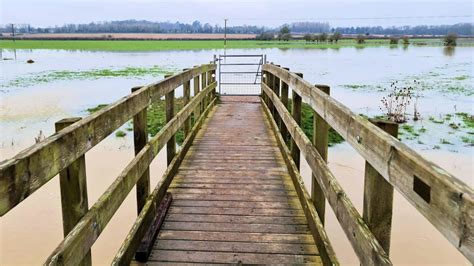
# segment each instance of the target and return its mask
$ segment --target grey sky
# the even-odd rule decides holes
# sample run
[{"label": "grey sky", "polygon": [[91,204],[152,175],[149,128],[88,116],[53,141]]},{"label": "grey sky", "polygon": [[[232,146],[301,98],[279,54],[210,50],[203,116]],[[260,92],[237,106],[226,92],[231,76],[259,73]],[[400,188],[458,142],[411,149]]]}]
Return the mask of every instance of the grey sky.
[{"label": "grey sky", "polygon": [[[328,0],[299,0],[295,1],[285,0],[179,0],[172,1],[168,0],[160,1],[142,0],[0,0],[0,24],[13,23],[29,23],[35,26],[47,26],[62,25],[66,23],[83,23],[103,21],[131,19],[143,19],[153,21],[173,21],[190,22],[197,20],[214,24],[222,24],[225,17],[229,18],[229,25],[239,25],[244,24],[274,26],[287,22],[302,21],[320,21],[329,22],[332,26],[395,25],[442,24],[451,24],[461,22],[473,22],[474,9],[472,0],[418,0],[414,1],[402,0],[381,0],[377,1],[355,0],[332,1]],[[438,16],[470,16],[468,17],[447,17],[443,18]]]}]

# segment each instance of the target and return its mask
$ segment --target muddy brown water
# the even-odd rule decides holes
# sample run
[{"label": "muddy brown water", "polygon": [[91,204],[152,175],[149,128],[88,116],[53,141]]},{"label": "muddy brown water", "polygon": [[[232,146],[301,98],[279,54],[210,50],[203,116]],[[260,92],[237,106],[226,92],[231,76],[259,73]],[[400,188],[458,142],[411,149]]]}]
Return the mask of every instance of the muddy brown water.
[{"label": "muddy brown water", "polygon": [[[88,115],[84,110],[102,103],[110,103],[128,94],[131,87],[156,81],[163,76],[125,77],[60,80],[26,86],[13,86],[11,80],[62,70],[78,71],[94,69],[123,68],[129,66],[158,66],[176,70],[209,61],[213,55],[222,51],[109,52],[47,51],[35,50],[31,51],[17,51],[18,61],[0,61],[0,161],[9,158],[33,143],[40,130],[47,136],[53,133],[55,121],[65,117]],[[304,73],[306,79],[312,82],[330,84],[332,95],[357,113],[378,114],[380,97],[386,93],[377,91],[377,86],[386,86],[389,80],[407,80],[415,77],[424,77],[430,88],[439,82],[443,86],[463,86],[472,91],[473,48],[461,47],[447,56],[440,47],[411,47],[407,50],[383,48],[367,48],[360,50],[348,48],[321,50],[294,49],[290,50],[265,49],[235,50],[231,53],[267,53],[270,60]],[[0,265],[36,265],[42,263],[62,239],[61,209],[58,178],[54,178],[30,197],[0,219]],[[468,261],[420,214],[396,191],[393,223],[391,257],[395,264],[446,265],[469,265]],[[89,207],[96,201],[133,157],[133,141],[130,134],[123,138],[117,138],[113,135],[86,154]],[[456,176],[469,185],[473,187],[473,148],[453,139],[453,145],[441,145],[441,150],[432,150],[432,145],[439,144],[439,138],[447,135],[448,130],[429,123],[425,119],[421,123],[432,132],[420,137],[423,141],[432,143],[423,145],[407,140],[409,145]],[[345,142],[329,149],[329,166],[358,209],[362,210],[364,160]],[[95,244],[92,250],[94,264],[101,265],[109,264],[130,228],[136,216],[135,192],[133,189]],[[441,93],[441,86],[426,90],[420,106],[425,118],[431,115],[438,116],[457,111],[474,113],[474,103],[473,98],[457,92]],[[326,228],[342,264],[358,264],[358,260],[328,205]],[[152,183],[156,184],[164,171],[166,160],[162,151],[151,166]],[[310,183],[310,171],[303,159],[302,171],[308,191]],[[347,88],[347,84],[367,84],[374,87],[361,90]],[[36,64],[26,64],[26,59],[35,59]],[[454,80],[459,76],[467,76],[465,80]],[[3,56],[9,56],[7,51],[3,51]]]}]

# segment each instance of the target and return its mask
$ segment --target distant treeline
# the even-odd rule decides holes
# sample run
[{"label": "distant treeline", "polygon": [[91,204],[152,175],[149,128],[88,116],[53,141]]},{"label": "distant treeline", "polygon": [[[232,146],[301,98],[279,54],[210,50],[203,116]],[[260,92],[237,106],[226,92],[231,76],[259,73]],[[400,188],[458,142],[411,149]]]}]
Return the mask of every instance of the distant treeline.
[{"label": "distant treeline", "polygon": [[[339,32],[343,34],[367,34],[390,35],[445,35],[448,33],[456,33],[459,35],[474,35],[474,23],[460,23],[452,25],[430,25],[387,27],[376,26],[370,27],[331,27],[329,23],[325,22],[294,22],[296,23],[286,24],[279,27],[266,27],[247,25],[227,27],[227,33],[249,34],[276,33],[284,26],[288,26],[292,33],[328,33]],[[154,22],[143,20],[124,20],[122,21],[116,21],[81,24],[67,24],[62,26],[48,27],[34,27],[27,24],[18,24],[14,25],[15,33],[118,33],[224,33],[224,28],[220,25],[213,25],[196,21],[190,24],[177,22]],[[0,33],[11,33],[12,29],[10,24],[0,26]]]}]

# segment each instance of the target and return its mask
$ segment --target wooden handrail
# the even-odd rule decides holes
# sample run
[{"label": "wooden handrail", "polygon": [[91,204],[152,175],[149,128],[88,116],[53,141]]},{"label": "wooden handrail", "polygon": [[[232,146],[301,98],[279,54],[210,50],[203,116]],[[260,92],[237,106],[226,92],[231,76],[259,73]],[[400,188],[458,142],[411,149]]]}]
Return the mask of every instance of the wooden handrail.
[{"label": "wooden handrail", "polygon": [[[304,185],[303,179],[300,174],[298,168],[292,158],[291,152],[286,145],[286,142],[275,120],[271,119],[272,115],[271,111],[263,99],[261,101],[266,115],[269,119],[270,124],[274,132],[281,134],[276,134],[277,142],[290,175],[294,186],[308,222],[308,225],[324,265],[340,265],[334,250],[324,228],[324,225],[319,218],[316,208],[312,203],[311,198]],[[281,123],[284,127],[284,122]]]},{"label": "wooden handrail", "polygon": [[155,100],[159,99],[185,82],[202,73],[215,70],[216,66],[212,64],[206,64],[188,70],[172,76],[161,81],[145,86],[140,89],[97,112],[71,125],[41,142],[26,149],[14,157],[0,163],[0,217],[6,213],[26,198],[85,153],[125,123]]},{"label": "wooden handrail", "polygon": [[[217,98],[214,98],[196,122],[193,128],[183,143],[182,148],[171,162],[168,168],[163,175],[163,176],[148,199],[143,209],[137,218],[121,247],[117,253],[111,265],[129,265],[141,240],[145,234],[147,229],[151,225],[153,217],[155,217],[157,213],[159,205],[172,181],[172,180],[191,145],[196,135],[208,114],[217,101]],[[199,110],[199,105],[195,108]]]},{"label": "wooden handrail", "polygon": [[[427,160],[404,144],[377,127],[365,119],[355,114],[348,108],[315,87],[297,75],[282,68],[271,64],[266,64],[262,67],[265,72],[278,77],[281,81],[286,83],[296,93],[321,117],[333,128],[384,178],[393,186],[421,213],[470,261],[474,261],[474,192],[471,188],[455,177],[435,164]],[[306,153],[311,152],[307,161],[317,165],[324,165],[323,162],[319,163],[319,157],[300,134],[300,130],[297,126],[293,131],[293,138],[298,137],[301,144],[307,148]],[[267,95],[272,95],[270,87],[262,84]],[[324,174],[321,169],[312,169],[316,173]],[[277,103],[280,99],[273,97],[273,104]],[[287,123],[293,119],[287,119]]]},{"label": "wooden handrail", "polygon": [[305,158],[314,174],[326,197],[357,255],[363,265],[392,265],[387,255],[367,226],[358,212],[330,170],[325,162],[311,142],[278,97],[266,84],[262,84],[262,89],[272,103],[289,132],[294,142],[298,146]]},{"label": "wooden handrail", "polygon": [[185,106],[150,140],[125,168],[117,178],[72,230],[64,239],[49,257],[45,264],[50,265],[66,264],[67,265],[77,265],[87,253],[130,191],[146,170],[154,158],[164,146],[184,124],[185,122],[201,101],[203,101],[216,86],[216,82],[214,82],[206,87]]}]

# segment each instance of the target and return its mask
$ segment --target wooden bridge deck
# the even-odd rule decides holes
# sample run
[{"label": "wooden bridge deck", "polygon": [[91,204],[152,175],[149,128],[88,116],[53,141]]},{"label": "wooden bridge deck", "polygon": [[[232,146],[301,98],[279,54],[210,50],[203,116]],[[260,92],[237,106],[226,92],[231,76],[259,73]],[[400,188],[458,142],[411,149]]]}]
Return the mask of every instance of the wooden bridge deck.
[{"label": "wooden bridge deck", "polygon": [[248,102],[235,102],[236,98],[222,97],[222,101],[195,139],[168,191],[172,193],[173,200],[156,241],[149,260],[151,264],[158,262],[215,263],[320,263],[317,248],[311,235],[300,203],[273,133],[257,98],[239,98]]}]

